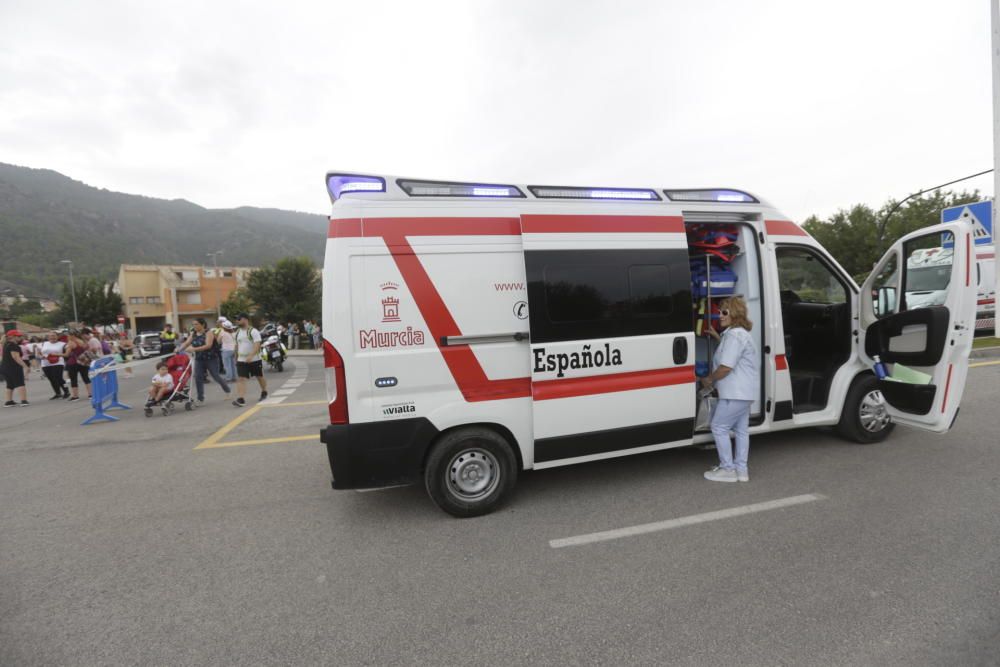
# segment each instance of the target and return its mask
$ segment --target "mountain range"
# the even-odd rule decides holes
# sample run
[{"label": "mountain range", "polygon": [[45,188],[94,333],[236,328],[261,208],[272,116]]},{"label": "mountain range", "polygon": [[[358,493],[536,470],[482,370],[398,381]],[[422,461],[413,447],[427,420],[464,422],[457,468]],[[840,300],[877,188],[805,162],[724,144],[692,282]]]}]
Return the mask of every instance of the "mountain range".
[{"label": "mountain range", "polygon": [[0,163],[0,289],[35,297],[58,297],[68,276],[66,266],[59,260],[72,259],[75,277],[91,276],[106,280],[116,279],[120,264],[212,264],[206,254],[220,249],[219,266],[262,266],[286,256],[308,256],[321,266],[327,227],[326,216],[284,210],[247,207],[231,209],[208,209],[185,200],[167,200],[115,192],[85,184],[49,169],[36,169]]}]

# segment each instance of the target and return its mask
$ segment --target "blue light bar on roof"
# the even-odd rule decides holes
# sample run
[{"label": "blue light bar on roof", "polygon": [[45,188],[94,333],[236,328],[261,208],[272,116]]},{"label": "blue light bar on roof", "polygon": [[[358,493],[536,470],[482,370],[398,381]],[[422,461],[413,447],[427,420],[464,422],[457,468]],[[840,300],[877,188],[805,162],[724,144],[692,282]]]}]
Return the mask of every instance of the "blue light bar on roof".
[{"label": "blue light bar on roof", "polygon": [[396,184],[410,196],[415,197],[425,196],[448,197],[510,198],[524,198],[525,196],[520,189],[512,185],[450,182],[442,181],[424,181],[409,179],[398,179]]},{"label": "blue light bar on roof", "polygon": [[538,198],[547,199],[599,199],[606,200],[659,201],[660,197],[653,189],[618,188],[566,187],[548,186],[528,186],[529,190]]},{"label": "blue light bar on roof", "polygon": [[671,201],[704,202],[737,203],[760,203],[757,199],[746,192],[730,189],[692,189],[688,190],[665,190],[664,192]]},{"label": "blue light bar on roof", "polygon": [[327,188],[332,200],[336,201],[342,194],[355,193],[386,192],[385,179],[378,177],[347,174],[327,174]]}]

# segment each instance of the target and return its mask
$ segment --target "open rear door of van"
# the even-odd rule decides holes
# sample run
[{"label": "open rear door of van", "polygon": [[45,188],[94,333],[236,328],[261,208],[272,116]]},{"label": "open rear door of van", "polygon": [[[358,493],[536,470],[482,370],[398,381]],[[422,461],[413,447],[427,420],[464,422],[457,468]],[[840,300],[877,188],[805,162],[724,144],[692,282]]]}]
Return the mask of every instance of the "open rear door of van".
[{"label": "open rear door of van", "polygon": [[959,221],[925,228],[904,236],[891,247],[862,286],[859,310],[861,356],[871,361],[878,355],[889,375],[878,383],[889,413],[895,422],[939,433],[947,432],[955,422],[964,389],[974,332],[978,277],[975,264],[973,229],[969,223]]}]

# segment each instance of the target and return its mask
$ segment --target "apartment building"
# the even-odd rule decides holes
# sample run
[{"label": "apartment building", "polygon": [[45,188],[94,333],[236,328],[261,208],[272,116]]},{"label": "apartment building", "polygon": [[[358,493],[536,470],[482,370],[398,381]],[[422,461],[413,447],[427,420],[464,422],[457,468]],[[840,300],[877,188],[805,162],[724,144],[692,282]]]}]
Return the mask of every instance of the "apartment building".
[{"label": "apartment building", "polygon": [[170,322],[175,328],[188,329],[196,317],[204,317],[210,321],[216,316],[218,306],[237,288],[245,286],[247,277],[254,267],[205,267],[190,265],[121,265],[116,288],[122,297],[130,330],[136,333],[161,330],[165,323]]}]

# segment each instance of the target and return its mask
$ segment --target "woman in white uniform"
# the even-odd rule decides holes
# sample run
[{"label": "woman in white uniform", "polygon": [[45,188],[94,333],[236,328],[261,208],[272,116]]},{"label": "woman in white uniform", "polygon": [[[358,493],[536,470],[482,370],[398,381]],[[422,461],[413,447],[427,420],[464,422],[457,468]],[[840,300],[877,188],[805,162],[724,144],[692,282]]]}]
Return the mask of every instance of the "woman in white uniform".
[{"label": "woman in white uniform", "polygon": [[[705,478],[711,481],[728,482],[749,481],[748,463],[749,447],[748,421],[752,404],[760,390],[760,356],[750,333],[752,322],[748,319],[746,303],[739,296],[723,300],[720,305],[720,323],[723,329],[722,338],[709,327],[709,333],[721,341],[714,355],[712,373],[701,380],[703,387],[716,387],[719,399],[711,421],[711,427],[719,457],[719,464],[704,474]],[[736,453],[734,461],[730,431],[735,434]]]}]

